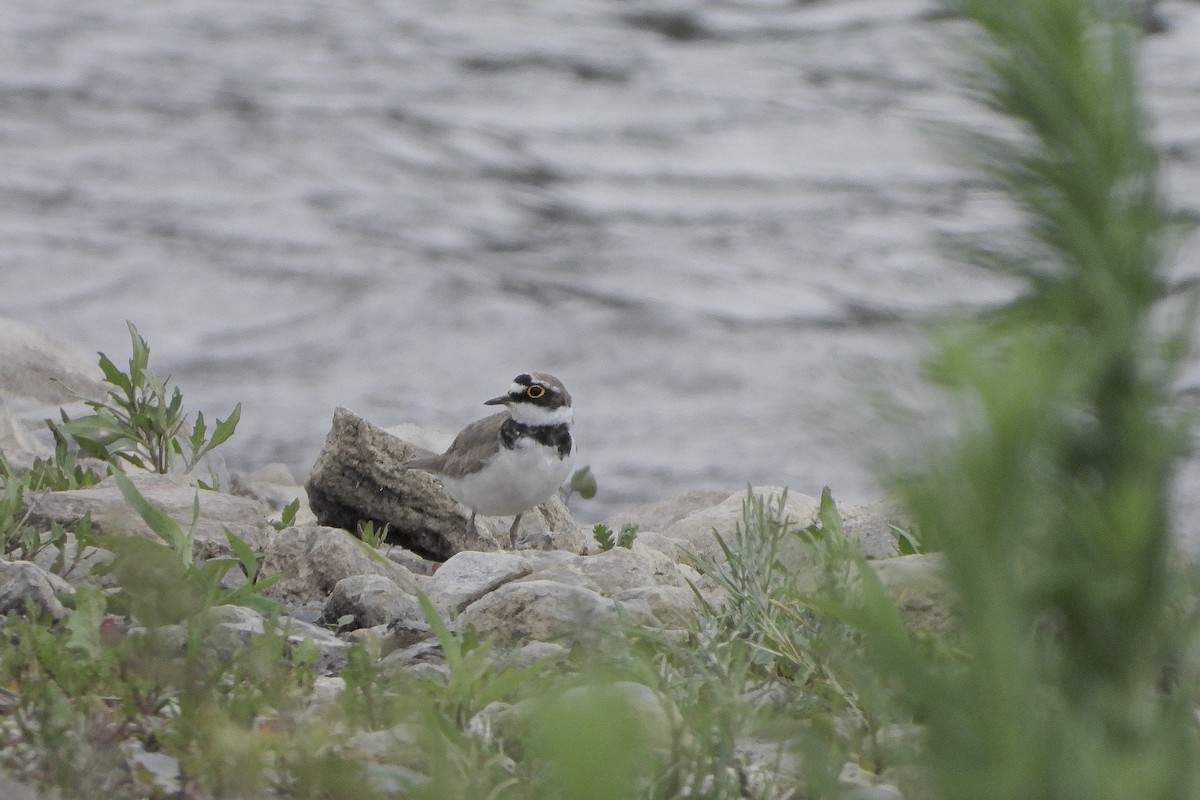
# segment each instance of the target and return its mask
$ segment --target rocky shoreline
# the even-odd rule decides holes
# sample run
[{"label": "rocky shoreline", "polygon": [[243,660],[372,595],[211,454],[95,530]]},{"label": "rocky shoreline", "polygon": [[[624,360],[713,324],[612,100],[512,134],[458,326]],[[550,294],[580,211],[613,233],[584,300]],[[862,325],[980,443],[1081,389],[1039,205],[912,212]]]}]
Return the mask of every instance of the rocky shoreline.
[{"label": "rocky shoreline", "polygon": [[[669,635],[683,635],[702,604],[717,608],[728,600],[723,588],[698,569],[697,559],[722,559],[714,532],[731,541],[743,517],[748,492],[692,492],[628,510],[607,522],[614,530],[629,522],[639,525],[633,545],[602,550],[557,497],[526,517],[521,550],[500,548],[509,520],[481,520],[479,540],[463,541],[465,514],[428,475],[394,469],[414,451],[439,447],[438,435],[407,428],[388,433],[344,409],[337,409],[325,449],[303,484],[279,464],[226,478],[223,492],[202,488],[188,475],[133,474],[129,480],[146,501],[192,533],[196,562],[232,557],[229,531],[259,555],[258,580],[274,580],[261,594],[283,607],[278,616],[238,605],[214,606],[206,647],[228,654],[278,625],[293,652],[302,647],[314,653],[309,662],[325,692],[338,693],[349,646],[363,643],[384,672],[448,673],[447,662],[419,598],[425,597],[443,620],[460,631],[469,627],[519,660],[554,659],[619,621]],[[0,449],[16,469],[51,453],[38,430],[47,408],[95,391],[99,378],[85,360],[34,329],[0,319]],[[949,604],[932,555],[900,555],[890,527],[895,510],[884,504],[839,508],[846,536],[870,562],[913,626],[945,630]],[[59,545],[42,549],[32,561],[0,561],[0,614],[22,614],[29,605],[60,621],[71,613],[64,601],[81,586],[96,584],[93,567],[111,561],[114,554],[94,546],[80,546],[69,532]],[[154,539],[156,534],[132,508],[111,476],[93,487],[36,494],[25,499],[26,525],[71,531],[88,519],[97,541],[109,535]],[[749,490],[753,496],[787,498],[782,513],[800,529],[818,522],[819,500],[762,485]],[[801,575],[813,554],[798,537],[777,555],[791,571]],[[356,525],[369,521],[387,534],[376,549],[355,536]],[[863,797],[893,797],[893,787],[865,779]],[[183,629],[169,624],[153,632],[162,641],[183,641]],[[234,590],[247,576],[231,569],[222,586]],[[120,620],[130,634],[147,635],[139,620]],[[285,527],[281,514],[297,499],[300,507]],[[647,703],[660,702],[651,691]]]}]

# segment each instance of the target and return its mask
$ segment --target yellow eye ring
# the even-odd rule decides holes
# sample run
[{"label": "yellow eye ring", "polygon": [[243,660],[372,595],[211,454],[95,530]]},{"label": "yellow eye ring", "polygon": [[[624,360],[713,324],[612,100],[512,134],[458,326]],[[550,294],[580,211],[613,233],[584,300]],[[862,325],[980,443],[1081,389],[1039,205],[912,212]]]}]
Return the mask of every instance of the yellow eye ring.
[{"label": "yellow eye ring", "polygon": [[546,391],[545,388],[539,385],[532,385],[527,388],[526,393],[527,396],[532,399],[538,399],[545,395]]}]

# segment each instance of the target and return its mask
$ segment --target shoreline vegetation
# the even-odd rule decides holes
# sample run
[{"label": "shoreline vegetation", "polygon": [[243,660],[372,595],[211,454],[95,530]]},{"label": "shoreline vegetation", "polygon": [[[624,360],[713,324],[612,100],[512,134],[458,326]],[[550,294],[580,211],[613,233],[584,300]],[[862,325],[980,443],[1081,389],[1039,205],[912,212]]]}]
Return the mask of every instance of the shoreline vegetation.
[{"label": "shoreline vegetation", "polygon": [[954,404],[958,432],[897,478],[898,511],[873,515],[780,490],[672,500],[548,550],[460,550],[437,564],[393,543],[402,530],[322,527],[283,478],[235,483],[204,472],[206,456],[235,435],[241,407],[214,421],[186,410],[182,393],[150,369],[150,350],[133,325],[127,369],[101,355],[99,379],[70,384],[76,403],[47,424],[54,452],[18,465],[10,452],[0,462],[0,794],[12,798],[579,798],[932,799],[1198,798],[1197,695],[1199,672],[1197,574],[1176,550],[1168,504],[1173,472],[1192,440],[1194,414],[1172,392],[1196,322],[1196,292],[1167,285],[1168,258],[1178,226],[1166,206],[1138,92],[1136,4],[1106,0],[953,0],[947,4],[965,21],[954,49],[963,93],[995,114],[995,125],[949,136],[962,162],[1015,212],[1016,225],[998,241],[946,242],[961,261],[1001,271],[1025,287],[1020,300],[983,318],[947,322],[934,333],[928,371]]}]

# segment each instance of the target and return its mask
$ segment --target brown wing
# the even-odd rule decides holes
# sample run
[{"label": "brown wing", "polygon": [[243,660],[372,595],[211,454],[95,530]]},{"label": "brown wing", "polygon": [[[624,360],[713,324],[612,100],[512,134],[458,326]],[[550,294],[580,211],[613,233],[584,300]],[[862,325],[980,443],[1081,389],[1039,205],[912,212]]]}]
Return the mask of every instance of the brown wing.
[{"label": "brown wing", "polygon": [[501,412],[471,423],[460,432],[445,453],[435,456],[414,460],[406,463],[405,467],[425,470],[459,478],[479,470],[499,450],[500,444],[499,432],[502,424],[508,417],[508,412]]}]

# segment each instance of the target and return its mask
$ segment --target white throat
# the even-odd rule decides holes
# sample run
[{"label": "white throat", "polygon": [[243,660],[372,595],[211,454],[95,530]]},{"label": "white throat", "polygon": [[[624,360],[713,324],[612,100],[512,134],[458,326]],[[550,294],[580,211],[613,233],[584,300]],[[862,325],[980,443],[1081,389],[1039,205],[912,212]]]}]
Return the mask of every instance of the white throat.
[{"label": "white throat", "polygon": [[510,403],[507,408],[513,419],[520,424],[534,426],[551,426],[563,424],[571,424],[573,420],[573,412],[571,406],[560,406],[556,408],[547,408],[526,403]]}]

